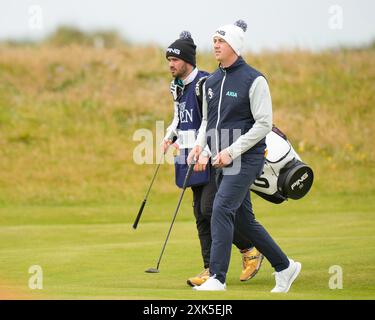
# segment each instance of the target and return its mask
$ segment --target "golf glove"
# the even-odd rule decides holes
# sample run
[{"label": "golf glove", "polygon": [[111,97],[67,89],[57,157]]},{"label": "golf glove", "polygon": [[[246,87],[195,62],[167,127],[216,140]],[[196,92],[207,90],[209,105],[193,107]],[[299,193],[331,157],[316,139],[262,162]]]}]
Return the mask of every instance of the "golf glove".
[{"label": "golf glove", "polygon": [[183,81],[177,78],[173,80],[170,85],[170,91],[173,97],[174,101],[178,101],[181,97],[183,94],[184,90],[184,86]]}]

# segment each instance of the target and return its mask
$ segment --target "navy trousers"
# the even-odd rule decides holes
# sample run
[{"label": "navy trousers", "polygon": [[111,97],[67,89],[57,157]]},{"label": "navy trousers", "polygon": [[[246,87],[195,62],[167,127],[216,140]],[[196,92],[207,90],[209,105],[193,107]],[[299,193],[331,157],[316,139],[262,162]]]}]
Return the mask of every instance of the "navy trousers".
[{"label": "navy trousers", "polygon": [[252,208],[249,189],[257,177],[260,177],[264,164],[264,154],[254,154],[247,152],[241,156],[239,168],[237,174],[229,174],[230,168],[221,169],[216,171],[216,178],[218,189],[214,200],[211,224],[211,232],[212,240],[210,256],[210,272],[211,276],[216,275],[216,278],[223,283],[225,282],[230,260],[233,237],[235,231],[254,245],[270,262],[273,267],[277,272],[286,269],[289,265],[289,261],[287,257],[260,223],[256,221]]},{"label": "navy trousers", "polygon": [[[208,184],[200,186],[194,186],[191,188],[193,192],[193,206],[197,229],[201,247],[201,256],[202,254],[204,268],[209,268],[211,245],[212,242],[211,237],[211,221],[214,199],[217,191],[216,174],[215,168],[211,167],[210,175],[211,174],[210,182]],[[253,245],[250,240],[243,236],[235,229],[233,243],[239,250],[249,249],[253,247]]]}]

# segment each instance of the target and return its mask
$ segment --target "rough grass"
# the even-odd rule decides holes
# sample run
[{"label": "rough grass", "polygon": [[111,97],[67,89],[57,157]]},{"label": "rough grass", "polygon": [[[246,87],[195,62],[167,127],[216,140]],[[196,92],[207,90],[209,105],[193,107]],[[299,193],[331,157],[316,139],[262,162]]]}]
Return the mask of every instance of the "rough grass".
[{"label": "rough grass", "polygon": [[[142,166],[136,165],[133,160],[133,150],[140,142],[132,140],[135,131],[142,128],[152,130],[155,134],[155,121],[164,121],[167,127],[172,116],[171,100],[168,90],[169,76],[163,51],[155,47],[122,47],[114,49],[97,49],[72,45],[60,48],[47,46],[25,47],[2,47],[0,51],[0,203],[75,203],[129,201],[140,196],[144,189],[141,179],[149,179],[154,168],[148,165]],[[318,173],[316,187],[322,191],[332,190],[339,191],[374,190],[370,177],[375,159],[372,138],[375,134],[373,120],[374,116],[375,50],[366,50],[325,52],[314,54],[302,51],[258,54],[245,56],[247,60],[265,73],[270,83],[274,107],[274,122],[286,133],[305,161],[313,165]],[[160,193],[167,195],[174,190],[172,181],[173,167],[168,166],[160,177]],[[202,69],[213,70],[216,64],[210,54],[202,54],[197,59]],[[160,137],[154,136],[154,149],[158,145]]]}]

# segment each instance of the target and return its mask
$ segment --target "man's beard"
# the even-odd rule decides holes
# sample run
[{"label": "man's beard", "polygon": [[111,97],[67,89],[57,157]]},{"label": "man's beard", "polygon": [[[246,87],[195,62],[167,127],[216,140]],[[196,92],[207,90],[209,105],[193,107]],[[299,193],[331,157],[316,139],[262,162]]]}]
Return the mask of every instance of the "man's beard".
[{"label": "man's beard", "polygon": [[186,78],[187,74],[187,70],[186,66],[184,66],[178,71],[176,68],[175,71],[174,75],[171,69],[172,75],[176,78],[180,78],[178,79]]}]

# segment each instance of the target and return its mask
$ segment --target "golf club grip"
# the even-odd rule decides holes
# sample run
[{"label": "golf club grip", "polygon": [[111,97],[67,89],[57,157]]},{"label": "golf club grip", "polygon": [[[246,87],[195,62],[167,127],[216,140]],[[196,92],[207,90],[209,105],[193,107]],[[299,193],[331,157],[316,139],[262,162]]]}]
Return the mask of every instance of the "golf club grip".
[{"label": "golf club grip", "polygon": [[188,180],[189,180],[193,172],[194,167],[195,163],[194,160],[190,165],[188,169],[188,171],[185,177],[185,179],[183,185],[183,189],[186,189],[187,187]]},{"label": "golf club grip", "polygon": [[142,203],[137,216],[135,220],[133,225],[133,229],[136,229],[142,214],[144,208],[146,203],[146,199],[144,199],[144,201]]}]

